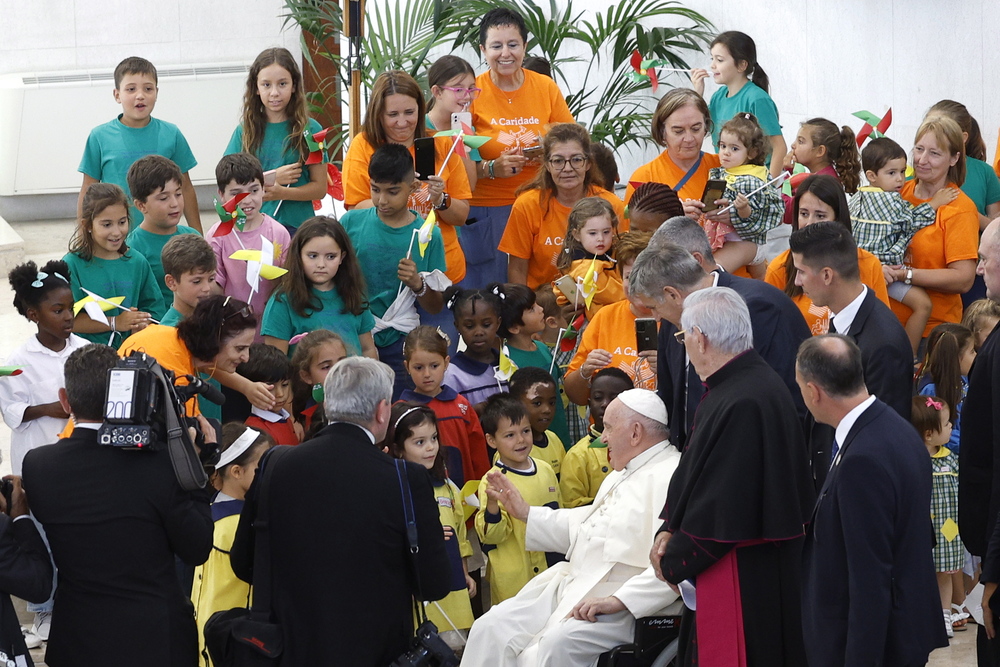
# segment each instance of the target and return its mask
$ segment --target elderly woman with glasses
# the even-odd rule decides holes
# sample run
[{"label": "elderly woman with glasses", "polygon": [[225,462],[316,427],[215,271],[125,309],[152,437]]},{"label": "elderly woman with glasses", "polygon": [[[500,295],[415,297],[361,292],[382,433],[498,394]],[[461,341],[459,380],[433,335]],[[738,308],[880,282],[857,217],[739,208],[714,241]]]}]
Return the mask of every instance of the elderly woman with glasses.
[{"label": "elderly woman with glasses", "polygon": [[533,290],[558,278],[559,272],[556,266],[556,258],[562,250],[570,212],[576,203],[586,197],[600,197],[610,202],[619,220],[619,230],[628,231],[627,223],[624,219],[624,204],[617,196],[597,185],[601,181],[597,167],[590,160],[590,138],[586,129],[576,123],[563,123],[552,126],[542,143],[543,149],[542,160],[544,168],[539,171],[533,180],[519,188],[499,248],[509,255],[507,278],[508,282],[525,284]]},{"label": "elderly woman with glasses", "polygon": [[[265,383],[254,383],[235,372],[238,365],[249,359],[249,347],[253,343],[258,320],[250,305],[233,297],[214,295],[200,301],[191,315],[178,324],[177,328],[157,324],[151,325],[129,337],[118,352],[124,358],[134,351],[143,352],[153,357],[164,369],[172,371],[176,377],[201,375],[217,380],[223,385],[242,394],[254,405],[262,409],[271,410],[275,407],[274,398]],[[186,407],[189,415],[200,414],[198,399],[192,398]]]}]

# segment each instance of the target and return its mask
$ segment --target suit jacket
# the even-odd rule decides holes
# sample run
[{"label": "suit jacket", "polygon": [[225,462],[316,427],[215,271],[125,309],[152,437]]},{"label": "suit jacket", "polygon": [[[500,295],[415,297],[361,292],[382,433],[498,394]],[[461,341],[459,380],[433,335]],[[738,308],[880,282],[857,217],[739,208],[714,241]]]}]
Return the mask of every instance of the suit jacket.
[{"label": "suit jacket", "polygon": [[982,556],[986,554],[988,540],[1000,513],[1000,484],[993,481],[1000,478],[1000,325],[990,333],[977,355],[969,375],[969,387],[963,406],[959,458],[959,527],[965,547],[974,555]]},{"label": "suit jacket", "polygon": [[[718,286],[731,288],[743,298],[748,307],[753,331],[754,349],[780,376],[791,393],[798,414],[804,421],[808,415],[795,378],[795,358],[800,344],[812,335],[796,305],[780,290],[762,281],[738,277],[719,271]],[[692,367],[686,369],[684,346],[675,340],[676,327],[668,321],[661,321],[658,337],[657,375],[657,391],[669,411],[671,440],[680,450],[685,447],[695,410],[704,392],[704,386]]]},{"label": "suit jacket", "polygon": [[129,667],[189,667],[197,662],[198,640],[189,591],[181,591],[174,555],[192,566],[206,561],[212,547],[213,528],[207,492],[189,493],[179,488],[167,451],[126,451],[97,444],[97,431],[77,427],[70,438],[28,452],[23,463],[23,476],[33,512],[45,529],[59,577],[45,664],[55,667],[96,664]]},{"label": "suit jacket", "polygon": [[[909,422],[913,392],[913,361],[909,340],[904,329],[890,309],[884,305],[871,289],[867,289],[866,294],[847,334],[860,348],[865,382],[868,390]],[[813,474],[817,489],[821,488],[829,469],[835,429],[821,424],[814,424],[809,430]]]},{"label": "suit jacket", "polygon": [[15,521],[4,514],[0,514],[0,651],[3,655],[0,660],[13,659],[17,656],[22,656],[29,667],[33,663],[27,649],[10,595],[40,604],[48,599],[52,588],[53,570],[48,551],[33,521],[27,518]]},{"label": "suit jacket", "polygon": [[412,463],[406,464],[416,517],[419,545],[415,573],[407,541],[402,497],[395,461],[375,446],[364,431],[356,425],[340,422],[325,427],[315,438],[285,452],[269,470],[267,458],[261,463],[266,472],[256,480],[248,493],[231,553],[231,562],[238,577],[252,582],[254,542],[253,523],[258,517],[258,480],[268,484],[272,594],[272,617],[282,628],[285,643],[281,665],[346,665],[372,667],[388,665],[405,651],[413,631],[413,594],[425,600],[442,599],[450,590],[450,569],[437,507],[428,471]]},{"label": "suit jacket", "polygon": [[828,475],[815,506],[804,549],[803,588],[803,627],[810,667],[857,665],[899,666],[924,664],[931,650],[947,645],[931,553],[932,533],[930,524],[931,470],[924,444],[911,425],[878,399],[861,414],[845,438],[840,459]]}]

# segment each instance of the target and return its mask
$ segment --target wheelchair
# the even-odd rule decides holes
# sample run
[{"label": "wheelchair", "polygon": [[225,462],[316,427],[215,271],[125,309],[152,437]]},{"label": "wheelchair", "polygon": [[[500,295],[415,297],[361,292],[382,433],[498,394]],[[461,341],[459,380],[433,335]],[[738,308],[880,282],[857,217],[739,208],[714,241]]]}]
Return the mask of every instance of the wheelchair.
[{"label": "wheelchair", "polygon": [[678,652],[681,616],[675,615],[644,617],[636,620],[633,642],[619,646],[601,655],[597,663],[597,667],[669,667],[673,665]]}]

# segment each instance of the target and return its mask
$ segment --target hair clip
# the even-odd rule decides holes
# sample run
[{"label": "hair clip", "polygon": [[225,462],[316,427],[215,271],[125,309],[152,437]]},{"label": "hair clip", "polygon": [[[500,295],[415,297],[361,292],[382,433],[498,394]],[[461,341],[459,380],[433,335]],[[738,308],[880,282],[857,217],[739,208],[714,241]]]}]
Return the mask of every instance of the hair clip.
[{"label": "hair clip", "polygon": [[751,120],[752,116],[750,113],[744,113],[742,117],[746,120]]},{"label": "hair clip", "polygon": [[311,332],[305,332],[293,336],[289,339],[288,344],[290,345],[294,345],[298,343]]},{"label": "hair clip", "polygon": [[54,272],[53,275],[61,279],[68,284],[69,282],[64,276],[57,272]]},{"label": "hair clip", "polygon": [[935,401],[932,397],[927,397],[925,405],[928,407],[933,407],[935,410],[940,411],[943,409],[943,403],[939,401]]},{"label": "hair clip", "polygon": [[39,271],[37,273],[36,280],[31,283],[31,287],[36,288],[43,288],[43,281],[49,277],[49,274]]},{"label": "hair clip", "polygon": [[500,286],[499,284],[492,289],[492,293],[497,296],[502,300],[505,300],[506,296]]},{"label": "hair clip", "polygon": [[449,336],[442,330],[439,325],[436,329],[439,336],[445,341],[447,345],[450,345],[451,341]]},{"label": "hair clip", "polygon": [[458,299],[459,293],[456,291],[447,301],[445,305],[448,310],[453,310],[454,307]]}]

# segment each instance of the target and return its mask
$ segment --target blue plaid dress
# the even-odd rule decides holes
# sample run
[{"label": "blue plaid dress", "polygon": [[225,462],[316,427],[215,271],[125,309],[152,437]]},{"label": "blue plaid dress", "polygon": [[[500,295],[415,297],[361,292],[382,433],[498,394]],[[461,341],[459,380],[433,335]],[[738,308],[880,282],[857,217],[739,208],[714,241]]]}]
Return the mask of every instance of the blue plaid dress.
[{"label": "blue plaid dress", "polygon": [[931,455],[932,477],[933,481],[931,505],[931,515],[936,543],[933,549],[933,560],[936,572],[951,572],[961,569],[965,560],[963,543],[958,533],[958,456],[946,447],[941,447],[936,454]]}]

